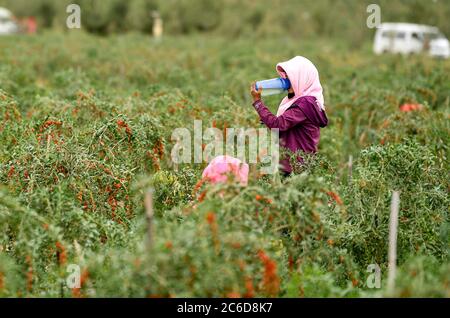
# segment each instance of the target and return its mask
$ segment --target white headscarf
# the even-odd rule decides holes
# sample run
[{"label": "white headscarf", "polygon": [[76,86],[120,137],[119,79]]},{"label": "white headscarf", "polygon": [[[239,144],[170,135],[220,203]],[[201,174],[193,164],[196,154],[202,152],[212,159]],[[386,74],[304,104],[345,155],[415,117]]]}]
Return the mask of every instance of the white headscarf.
[{"label": "white headscarf", "polygon": [[277,116],[282,115],[300,96],[314,96],[317,102],[317,106],[321,109],[325,111],[323,92],[322,86],[321,86],[317,69],[311,61],[304,57],[300,56],[297,56],[287,61],[283,62],[277,64],[276,69],[279,75],[284,78],[288,77],[295,94],[295,97],[289,99],[287,96],[281,101],[277,112]]}]

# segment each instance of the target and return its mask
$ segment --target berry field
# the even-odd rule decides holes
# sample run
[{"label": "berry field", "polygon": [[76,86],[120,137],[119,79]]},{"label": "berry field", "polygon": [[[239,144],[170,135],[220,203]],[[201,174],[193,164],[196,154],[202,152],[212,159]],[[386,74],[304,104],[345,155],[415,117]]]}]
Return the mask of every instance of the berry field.
[{"label": "berry field", "polygon": [[[166,37],[158,42],[138,33],[100,37],[78,32],[60,33],[53,31],[36,36],[2,37],[0,41],[0,297],[439,297],[450,297],[449,222],[450,62],[424,56],[374,56],[369,42],[357,49],[325,40],[296,42],[282,37],[232,40],[204,35]],[[294,175],[284,180],[278,175],[259,175],[257,166],[251,166],[247,188],[233,183],[211,186],[198,182],[207,163],[175,165],[171,162],[172,130],[183,126],[192,131],[194,120],[202,120],[204,128],[261,127],[249,94],[250,82],[276,76],[275,64],[296,55],[304,55],[318,65],[330,124],[322,130],[318,157],[307,157],[305,166],[296,166]],[[397,274],[394,289],[387,290],[389,217],[392,191],[400,191],[397,252]],[[147,221],[144,200],[148,188],[153,188],[153,220]],[[278,107],[280,95],[263,99],[274,111]],[[376,286],[371,265],[379,266],[381,286]],[[71,287],[67,280],[79,271],[79,286]],[[399,108],[405,104],[422,104],[418,109]]]}]

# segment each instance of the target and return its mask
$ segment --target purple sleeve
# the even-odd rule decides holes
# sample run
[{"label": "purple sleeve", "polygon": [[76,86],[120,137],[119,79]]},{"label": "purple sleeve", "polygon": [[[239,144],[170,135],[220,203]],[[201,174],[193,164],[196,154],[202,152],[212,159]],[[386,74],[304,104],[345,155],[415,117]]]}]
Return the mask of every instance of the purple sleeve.
[{"label": "purple sleeve", "polygon": [[271,113],[261,100],[259,100],[253,103],[254,108],[256,109],[263,123],[269,128],[277,128],[281,131],[285,131],[306,120],[306,118],[302,110],[298,107],[292,107],[285,111],[282,115],[278,117]]}]

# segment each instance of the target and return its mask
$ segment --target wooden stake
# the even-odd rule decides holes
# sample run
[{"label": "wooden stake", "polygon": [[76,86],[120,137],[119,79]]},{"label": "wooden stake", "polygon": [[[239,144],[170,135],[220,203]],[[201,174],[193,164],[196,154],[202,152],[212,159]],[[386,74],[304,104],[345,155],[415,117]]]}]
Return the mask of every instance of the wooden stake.
[{"label": "wooden stake", "polygon": [[351,183],[352,179],[352,172],[353,160],[353,156],[351,155],[349,155],[348,168],[349,169],[348,173],[349,183]]},{"label": "wooden stake", "polygon": [[84,261],[83,256],[81,249],[81,247],[77,241],[78,240],[74,240],[73,245],[74,243],[74,247],[75,253],[79,261]]},{"label": "wooden stake", "polygon": [[150,247],[152,246],[153,238],[153,219],[154,215],[153,210],[153,193],[155,191],[151,188],[149,188],[146,193],[145,196],[144,202],[146,213],[147,226],[148,246]]},{"label": "wooden stake", "polygon": [[388,266],[388,279],[387,290],[391,294],[395,287],[396,269],[397,247],[397,231],[398,223],[399,203],[400,203],[398,191],[394,191],[392,194],[390,214],[389,231],[389,243]]},{"label": "wooden stake", "polygon": [[52,139],[52,135],[50,134],[48,134],[47,137],[46,153],[46,159],[50,158],[49,157],[50,146]]}]

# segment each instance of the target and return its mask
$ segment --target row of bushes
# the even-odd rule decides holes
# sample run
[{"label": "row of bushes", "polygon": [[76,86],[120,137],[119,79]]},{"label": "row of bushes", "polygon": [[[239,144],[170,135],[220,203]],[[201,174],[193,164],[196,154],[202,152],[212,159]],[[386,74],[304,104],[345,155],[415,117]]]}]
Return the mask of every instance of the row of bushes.
[{"label": "row of bushes", "polygon": [[[0,295],[93,296],[181,296],[223,296],[364,296],[367,264],[379,264],[386,274],[389,203],[391,190],[401,190],[401,198],[398,247],[398,261],[401,266],[397,296],[423,295],[428,296],[445,296],[448,250],[448,183],[443,166],[434,153],[434,144],[445,132],[445,128],[421,143],[406,130],[399,141],[363,149],[356,163],[352,181],[335,184],[333,169],[320,157],[307,169],[283,182],[269,179],[253,179],[245,189],[230,184],[193,190],[199,172],[188,167],[175,171],[145,165],[156,161],[142,159],[159,141],[157,121],[138,117],[131,119],[116,114],[113,105],[84,97],[57,113],[58,119],[40,123],[35,116],[30,120],[20,118],[13,99],[2,93],[2,143],[6,147],[0,154],[2,161],[0,180],[4,186],[0,191],[1,248],[0,273],[6,276]],[[150,250],[144,238],[146,230],[142,201],[143,192],[151,185],[155,188],[156,221],[154,241]],[[84,269],[82,290],[59,289],[67,275],[65,269],[72,262]],[[403,120],[421,125],[427,123],[425,114],[421,117],[405,115]],[[89,128],[80,119],[89,114],[95,123]],[[412,288],[418,284],[424,288],[418,290]],[[411,258],[415,253],[426,257]],[[148,172],[160,170],[151,176]]]},{"label": "row of bushes", "polygon": [[[148,33],[151,29],[152,21],[151,12],[156,9],[162,15],[166,29],[169,34],[181,34],[210,31],[229,36],[245,35],[252,36],[288,35],[297,37],[310,36],[331,36],[346,39],[351,38],[354,43],[360,43],[373,31],[366,26],[366,20],[369,15],[366,11],[367,5],[374,1],[354,1],[338,2],[329,0],[313,1],[308,0],[302,1],[290,0],[272,1],[268,0],[254,1],[219,0],[215,1],[203,0],[192,0],[188,1],[178,0],[133,0],[129,1],[113,0],[102,1],[98,0],[80,0],[74,1],[62,0],[36,0],[31,2],[26,0],[0,0],[0,6],[6,6],[19,16],[37,16],[42,27],[58,26],[62,28],[67,15],[65,8],[70,3],[77,3],[81,6],[83,27],[90,32],[104,34],[134,30]],[[450,10],[450,5],[445,1],[435,1],[431,3],[419,0],[408,1],[402,0],[391,1],[379,0],[382,21],[402,21],[433,24],[439,27],[448,34],[450,30],[447,20]]]},{"label": "row of bushes", "polygon": [[[420,56],[406,58],[398,56],[373,57],[362,51],[347,52],[320,41],[302,42],[301,52],[317,62],[325,89],[330,126],[322,130],[319,156],[306,167],[298,167],[294,176],[282,182],[278,177],[260,177],[252,167],[249,185],[244,189],[232,184],[196,188],[203,165],[173,166],[169,158],[173,128],[191,127],[193,119],[203,119],[205,126],[230,127],[260,127],[247,90],[249,80],[273,74],[276,62],[298,52],[298,44],[275,37],[255,46],[244,39],[233,41],[217,38],[206,41],[197,37],[170,38],[156,46],[149,44],[142,35],[102,38],[83,33],[76,33],[65,36],[52,32],[40,37],[5,38],[2,43],[0,73],[0,224],[0,296],[278,296],[372,296],[377,292],[367,286],[367,266],[375,263],[381,266],[383,287],[386,279],[389,203],[392,190],[401,191],[398,245],[398,281],[394,296],[448,296],[449,277],[448,250],[448,118],[449,100],[447,95],[449,63]],[[150,186],[154,187],[153,245],[147,244],[143,194]],[[65,285],[68,264],[80,264],[82,289],[71,289]],[[406,100],[424,104],[422,111],[403,113],[397,108]],[[353,175],[349,181],[347,162],[350,153],[354,156]],[[280,96],[265,99],[267,105],[276,106]],[[384,288],[377,293],[387,295]]]}]

